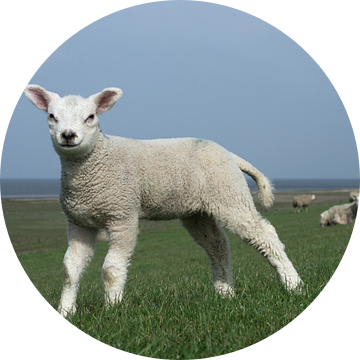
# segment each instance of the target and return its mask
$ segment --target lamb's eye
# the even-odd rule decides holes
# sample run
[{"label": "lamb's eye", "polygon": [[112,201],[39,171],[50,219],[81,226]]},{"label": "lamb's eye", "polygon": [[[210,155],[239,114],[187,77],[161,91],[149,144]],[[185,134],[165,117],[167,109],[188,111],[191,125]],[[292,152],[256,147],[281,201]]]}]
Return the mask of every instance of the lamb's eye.
[{"label": "lamb's eye", "polygon": [[90,114],[92,115],[89,115],[87,119],[86,118],[85,122],[89,122],[90,123],[94,118],[95,117],[94,114]]},{"label": "lamb's eye", "polygon": [[51,120],[55,122],[57,122],[57,121],[54,115],[50,113],[48,116],[49,120]]}]

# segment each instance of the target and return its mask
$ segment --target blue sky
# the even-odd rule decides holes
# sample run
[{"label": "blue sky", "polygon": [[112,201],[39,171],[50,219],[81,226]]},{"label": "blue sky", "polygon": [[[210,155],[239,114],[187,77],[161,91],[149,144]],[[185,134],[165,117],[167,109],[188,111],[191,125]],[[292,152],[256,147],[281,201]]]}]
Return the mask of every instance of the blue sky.
[{"label": "blue sky", "polygon": [[[260,19],[235,9],[210,3],[176,1],[145,4],[120,11],[94,22],[73,36],[56,50],[42,65],[30,81],[60,95],[79,94],[86,97],[110,86],[120,87],[125,93],[114,108],[101,116],[100,123],[103,133],[141,139],[195,137],[213,140],[250,162],[270,178],[358,178],[359,172],[357,148],[349,119],[339,96],[324,72],[305,51],[285,34]],[[2,178],[58,178],[60,174],[60,162],[52,147],[48,131],[45,113],[37,109],[22,95],[11,119],[3,149],[1,172]],[[26,144],[26,148],[18,146],[19,141]]]}]

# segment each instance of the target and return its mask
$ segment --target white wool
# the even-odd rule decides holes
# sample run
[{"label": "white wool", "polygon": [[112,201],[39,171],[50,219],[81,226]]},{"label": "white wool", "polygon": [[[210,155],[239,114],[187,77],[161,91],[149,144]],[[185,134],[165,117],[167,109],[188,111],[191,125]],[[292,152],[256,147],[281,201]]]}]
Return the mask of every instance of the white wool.
[{"label": "white wool", "polygon": [[153,140],[136,140],[105,135],[101,132],[98,121],[98,114],[110,109],[122,95],[122,90],[115,88],[108,88],[86,99],[79,96],[67,96],[63,98],[36,85],[28,85],[24,93],[36,106],[48,113],[49,130],[55,151],[59,154],[62,167],[60,203],[68,219],[68,248],[64,260],[64,284],[58,312],[65,315],[76,311],[76,295],[81,275],[92,255],[97,235],[105,231],[110,239],[109,248],[102,270],[102,276],[105,288],[105,298],[108,305],[121,301],[125,285],[127,268],[136,243],[139,217],[153,220],[180,218],[184,226],[197,243],[203,247],[211,262],[215,290],[224,295],[234,294],[228,238],[221,227],[226,227],[260,252],[277,271],[281,281],[288,290],[296,290],[303,283],[288,258],[273,226],[257,212],[245,178],[242,171],[254,178],[259,188],[259,197],[264,206],[271,206],[273,200],[272,185],[264,175],[249,163],[211,141],[189,138]]},{"label": "white wool", "polygon": [[319,225],[324,228],[326,227],[330,227],[335,225],[342,224],[354,223],[356,219],[358,207],[359,197],[358,195],[353,202],[349,204],[336,205],[330,208],[324,212],[320,215]]}]

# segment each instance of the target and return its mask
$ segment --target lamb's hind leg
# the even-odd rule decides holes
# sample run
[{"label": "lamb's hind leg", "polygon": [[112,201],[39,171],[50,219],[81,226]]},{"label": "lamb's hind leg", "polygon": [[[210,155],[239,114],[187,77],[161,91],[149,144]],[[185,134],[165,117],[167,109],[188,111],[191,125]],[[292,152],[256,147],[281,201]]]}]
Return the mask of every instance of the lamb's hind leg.
[{"label": "lamb's hind leg", "polygon": [[228,239],[225,233],[217,224],[214,218],[204,215],[196,215],[196,216],[185,218],[181,220],[183,225],[196,242],[204,249],[211,262],[214,286],[216,291],[223,295],[229,295],[233,294],[233,278],[232,274],[230,249]]},{"label": "lamb's hind leg", "polygon": [[238,235],[242,240],[253,247],[262,255],[266,258],[271,265],[277,272],[282,283],[287,290],[292,291],[301,289],[303,283],[291,262],[288,258],[284,250],[285,247],[279,239],[275,229],[267,220],[263,218],[256,212],[246,213],[246,221],[241,222],[235,218],[242,220],[241,214],[237,217],[232,214],[223,218],[225,221],[224,225],[231,231]]},{"label": "lamb's hind leg", "polygon": [[76,298],[80,280],[83,271],[90,260],[93,254],[95,242],[96,231],[93,229],[79,227],[71,223],[68,223],[68,247],[64,259],[64,277],[63,288],[58,309],[59,313],[66,317],[69,314],[74,314],[76,310]]}]

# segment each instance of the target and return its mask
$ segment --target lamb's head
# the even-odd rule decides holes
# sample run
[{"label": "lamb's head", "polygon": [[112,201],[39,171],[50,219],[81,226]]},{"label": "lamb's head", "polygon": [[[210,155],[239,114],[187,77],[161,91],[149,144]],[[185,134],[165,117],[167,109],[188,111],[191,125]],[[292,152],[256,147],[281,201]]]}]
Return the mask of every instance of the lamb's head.
[{"label": "lamb's head", "polygon": [[100,92],[85,99],[80,96],[70,95],[62,98],[57,94],[47,91],[43,88],[37,85],[28,85],[24,92],[27,97],[34,105],[48,113],[49,132],[56,152],[63,157],[82,157],[90,153],[94,147],[100,132],[98,121],[98,115],[110,109],[118,100],[122,95],[122,91],[117,88],[107,88]]}]

